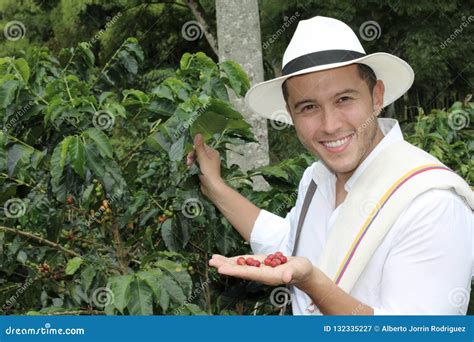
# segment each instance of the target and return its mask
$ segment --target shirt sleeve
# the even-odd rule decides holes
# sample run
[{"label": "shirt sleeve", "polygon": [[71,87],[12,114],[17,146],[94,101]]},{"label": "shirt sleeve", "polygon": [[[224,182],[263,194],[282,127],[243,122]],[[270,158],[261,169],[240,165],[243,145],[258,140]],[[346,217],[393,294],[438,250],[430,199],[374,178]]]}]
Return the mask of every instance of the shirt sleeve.
[{"label": "shirt sleeve", "polygon": [[380,300],[381,306],[374,309],[374,315],[466,315],[470,294],[473,264],[473,240],[474,218],[472,210],[460,197],[450,190],[439,190],[435,189],[418,196],[399,218],[392,228],[397,232],[384,265],[381,283]]},{"label": "shirt sleeve", "polygon": [[296,229],[298,219],[304,197],[312,177],[312,165],[305,170],[298,188],[298,194],[296,204],[284,218],[262,209],[259,214],[254,224],[250,238],[250,244],[254,254],[265,254],[272,253],[276,251],[282,251],[285,255],[290,255],[292,251],[292,247],[290,243],[293,239],[292,235]]}]

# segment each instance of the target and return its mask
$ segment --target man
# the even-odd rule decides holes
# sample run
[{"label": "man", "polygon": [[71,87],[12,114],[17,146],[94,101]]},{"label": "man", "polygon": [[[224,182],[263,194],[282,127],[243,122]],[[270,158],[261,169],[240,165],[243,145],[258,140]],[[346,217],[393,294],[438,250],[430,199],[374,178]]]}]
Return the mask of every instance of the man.
[{"label": "man", "polygon": [[284,121],[294,124],[299,139],[305,148],[321,159],[305,171],[300,183],[297,204],[284,219],[258,208],[224,183],[220,175],[219,153],[203,143],[201,134],[195,137],[195,153],[189,156],[188,165],[197,160],[201,170],[201,190],[218,208],[251,246],[257,260],[263,261],[266,254],[280,251],[293,255],[286,264],[274,268],[267,266],[258,267],[236,265],[236,258],[214,255],[210,262],[222,274],[253,280],[272,285],[291,284],[293,314],[371,315],[376,314],[466,314],[468,304],[473,262],[474,195],[466,183],[432,156],[405,142],[396,119],[377,119],[382,108],[393,102],[409,89],[414,77],[411,67],[398,57],[384,53],[366,54],[353,31],[345,24],[333,18],[316,17],[300,22],[283,58],[283,76],[254,86],[246,95],[247,105],[257,113],[269,119],[285,111]]}]

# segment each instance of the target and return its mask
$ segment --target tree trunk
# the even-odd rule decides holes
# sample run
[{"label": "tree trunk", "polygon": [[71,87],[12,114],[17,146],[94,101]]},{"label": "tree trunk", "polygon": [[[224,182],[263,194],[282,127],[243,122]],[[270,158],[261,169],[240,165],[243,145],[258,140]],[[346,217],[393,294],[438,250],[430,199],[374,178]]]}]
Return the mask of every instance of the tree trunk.
[{"label": "tree trunk", "polygon": [[[216,0],[217,33],[219,61],[232,60],[242,65],[244,69],[249,75],[252,84],[262,82],[264,78],[258,5],[257,0]],[[234,105],[244,116],[247,122],[251,123],[254,134],[259,142],[238,146],[229,146],[233,151],[227,152],[227,160],[229,164],[237,164],[244,172],[262,166],[269,164],[268,135],[266,119],[260,117],[245,110],[244,101],[231,95],[231,100]],[[254,177],[254,190],[268,190],[268,185],[262,177]]]}]

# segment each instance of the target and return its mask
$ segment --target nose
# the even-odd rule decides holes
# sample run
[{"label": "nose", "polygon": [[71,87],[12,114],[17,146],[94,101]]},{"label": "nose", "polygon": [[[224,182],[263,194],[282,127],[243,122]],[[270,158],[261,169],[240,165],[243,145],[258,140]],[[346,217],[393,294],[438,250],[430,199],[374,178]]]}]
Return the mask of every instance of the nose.
[{"label": "nose", "polygon": [[330,109],[325,109],[324,108],[322,117],[321,128],[322,132],[326,134],[327,135],[332,135],[338,132],[342,127],[342,119],[340,114],[336,109],[328,108]]}]

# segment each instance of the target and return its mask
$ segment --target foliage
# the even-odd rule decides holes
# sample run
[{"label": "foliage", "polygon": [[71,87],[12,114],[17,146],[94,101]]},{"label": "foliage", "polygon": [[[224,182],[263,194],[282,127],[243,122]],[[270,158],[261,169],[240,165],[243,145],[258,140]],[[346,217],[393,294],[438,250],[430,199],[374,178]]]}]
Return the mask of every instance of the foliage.
[{"label": "foliage", "polygon": [[403,130],[408,141],[433,155],[449,167],[454,170],[472,186],[474,183],[474,161],[472,157],[474,153],[474,132],[470,124],[474,119],[474,102],[465,103],[456,102],[447,110],[442,110],[434,109],[428,114],[424,114],[421,108],[416,123],[406,124]]},{"label": "foliage", "polygon": [[[1,118],[4,128],[0,135],[0,152],[1,202],[5,209],[0,229],[0,302],[9,304],[1,309],[7,313],[102,312],[109,314],[215,314],[250,313],[258,302],[258,313],[276,312],[268,301],[268,288],[257,284],[219,277],[206,264],[212,253],[231,254],[249,252],[248,248],[226,219],[200,194],[196,166],[189,169],[184,164],[185,155],[192,149],[192,136],[197,132],[203,133],[207,143],[220,151],[224,159],[227,143],[240,144],[254,140],[250,127],[230,104],[227,88],[242,96],[249,87],[249,80],[238,64],[228,61],[217,64],[203,53],[184,54],[178,69],[157,82],[138,76],[144,58],[142,49],[134,38],[128,38],[101,68],[96,66],[96,57],[87,44],[81,43],[74,49],[63,49],[58,59],[45,48],[32,48],[21,58],[7,57],[0,59],[0,96]],[[251,198],[261,207],[271,209],[278,206],[283,217],[297,198],[292,194],[310,158],[302,156],[279,166],[266,167],[243,174],[236,165],[229,166],[223,161],[223,177],[231,185]],[[251,190],[251,176],[262,175],[274,186],[270,192],[260,193]],[[24,288],[20,297],[17,289]]]}]

